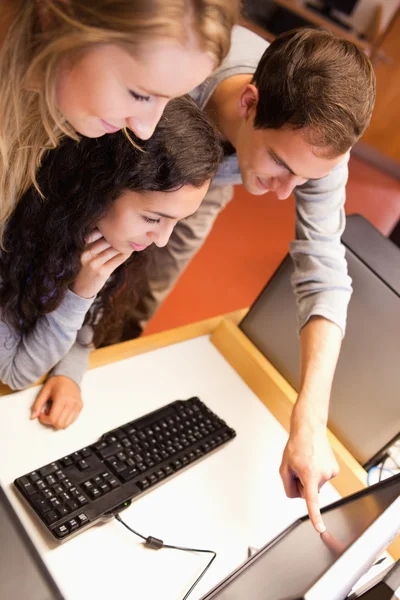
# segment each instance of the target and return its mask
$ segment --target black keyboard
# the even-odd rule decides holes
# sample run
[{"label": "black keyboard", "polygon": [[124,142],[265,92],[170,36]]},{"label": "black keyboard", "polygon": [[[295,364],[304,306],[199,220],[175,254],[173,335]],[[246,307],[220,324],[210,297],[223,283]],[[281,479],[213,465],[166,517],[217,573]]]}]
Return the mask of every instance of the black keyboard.
[{"label": "black keyboard", "polygon": [[189,465],[197,461],[235,437],[236,433],[210,410],[197,398],[191,398],[185,401],[176,401],[142,417],[104,434],[99,441],[16,479],[13,483],[54,537],[58,540],[66,539],[106,517],[111,517],[130,504],[132,500]]}]

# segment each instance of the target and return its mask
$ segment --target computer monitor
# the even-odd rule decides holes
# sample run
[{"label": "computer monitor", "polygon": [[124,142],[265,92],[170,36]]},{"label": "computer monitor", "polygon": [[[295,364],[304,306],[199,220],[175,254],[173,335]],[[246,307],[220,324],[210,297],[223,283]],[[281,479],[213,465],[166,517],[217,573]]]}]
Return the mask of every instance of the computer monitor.
[{"label": "computer monitor", "polygon": [[400,531],[400,474],[323,508],[322,513],[327,531],[320,535],[314,530],[308,516],[299,519],[259,551],[206,595],[202,600],[265,600],[344,600],[360,577],[372,566],[377,556],[384,550]]},{"label": "computer monitor", "polygon": [[[358,214],[348,217],[342,241],[345,247],[349,273],[353,281],[353,293],[348,309],[347,328],[333,382],[329,415],[329,428],[366,469],[380,461],[386,450],[400,434],[399,389],[400,335],[400,249],[383,235],[365,219]],[[291,258],[288,254],[252,306],[240,325],[241,329],[292,386],[298,391],[300,383],[299,339],[297,334],[296,307],[291,281],[294,268]]]},{"label": "computer monitor", "polygon": [[0,486],[0,598],[6,600],[18,599],[41,600],[63,600],[63,596],[59,590],[12,507],[2,488]]},{"label": "computer monitor", "polygon": [[358,1],[359,0],[329,0],[327,1],[323,0],[323,4],[332,9],[345,14],[351,15]]},{"label": "computer monitor", "polygon": [[338,25],[347,29],[349,28],[348,24],[344,23],[338,16],[335,16],[335,12],[342,13],[347,15],[351,15],[358,1],[359,0],[320,0],[319,4],[315,4],[314,2],[306,2],[307,9],[308,8],[319,13]]}]

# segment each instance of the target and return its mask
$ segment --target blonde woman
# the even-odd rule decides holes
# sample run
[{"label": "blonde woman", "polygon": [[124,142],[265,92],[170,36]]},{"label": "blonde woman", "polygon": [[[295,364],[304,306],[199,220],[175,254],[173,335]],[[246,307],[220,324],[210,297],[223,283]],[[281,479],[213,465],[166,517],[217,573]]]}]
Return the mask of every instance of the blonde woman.
[{"label": "blonde woman", "polygon": [[64,135],[78,139],[78,134],[88,137],[97,137],[126,128],[144,140],[151,136],[168,101],[189,91],[202,82],[217,67],[228,52],[231,28],[237,17],[239,0],[54,0],[0,0],[0,238],[6,221],[23,193],[33,184],[37,186],[36,173],[46,149],[55,148]]}]

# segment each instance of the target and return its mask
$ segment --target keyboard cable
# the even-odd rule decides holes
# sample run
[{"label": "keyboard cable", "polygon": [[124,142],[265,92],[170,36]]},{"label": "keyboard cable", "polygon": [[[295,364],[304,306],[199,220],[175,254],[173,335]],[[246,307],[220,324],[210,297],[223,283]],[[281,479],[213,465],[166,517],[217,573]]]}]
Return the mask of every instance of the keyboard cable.
[{"label": "keyboard cable", "polygon": [[132,533],[144,540],[146,546],[152,549],[158,550],[164,548],[178,550],[188,552],[192,552],[212,554],[212,557],[197,579],[195,581],[182,599],[183,600],[187,600],[187,599],[195,587],[206,573],[217,556],[216,552],[212,550],[201,549],[184,547],[166,544],[161,539],[151,536],[146,537],[134,530],[117,514],[115,517],[120,523]]}]

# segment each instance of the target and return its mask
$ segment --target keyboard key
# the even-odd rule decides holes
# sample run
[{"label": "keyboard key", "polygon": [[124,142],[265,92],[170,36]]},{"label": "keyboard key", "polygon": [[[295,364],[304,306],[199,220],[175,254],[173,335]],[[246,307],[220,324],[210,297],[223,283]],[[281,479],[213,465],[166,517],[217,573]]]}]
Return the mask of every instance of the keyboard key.
[{"label": "keyboard key", "polygon": [[55,510],[61,508],[62,504],[58,498],[54,497],[49,500],[51,507]]},{"label": "keyboard key", "polygon": [[128,481],[134,478],[139,475],[140,475],[140,471],[135,467],[132,467],[127,469],[121,473],[121,477],[124,482]]},{"label": "keyboard key", "polygon": [[58,464],[55,462],[51,463],[51,464],[41,468],[40,470],[39,468],[39,472],[42,477],[43,478],[53,473],[59,469]]},{"label": "keyboard key", "polygon": [[56,478],[52,475],[50,475],[45,478],[48,485],[51,486],[55,485],[57,482]]},{"label": "keyboard key", "polygon": [[80,513],[76,518],[81,526],[86,524],[90,521],[85,513]]},{"label": "keyboard key", "polygon": [[82,471],[87,469],[89,468],[89,464],[88,463],[85,459],[82,459],[77,462],[77,464],[78,468]]},{"label": "keyboard key", "polygon": [[45,512],[50,510],[50,505],[47,500],[43,498],[40,494],[35,494],[37,495],[31,496],[31,501],[38,511],[41,514],[46,513]]},{"label": "keyboard key", "polygon": [[60,494],[59,497],[61,501],[67,503],[72,498],[65,492],[64,492]]},{"label": "keyboard key", "polygon": [[150,483],[148,479],[146,478],[145,478],[137,483],[138,487],[142,490],[144,490],[150,487]]},{"label": "keyboard key", "polygon": [[33,484],[25,477],[21,478],[21,480],[24,490],[27,495],[32,495],[36,493],[36,490]]},{"label": "keyboard key", "polygon": [[35,471],[33,471],[29,476],[30,479],[32,483],[36,483],[40,478],[39,474]]},{"label": "keyboard key", "polygon": [[122,444],[118,442],[114,442],[114,443],[107,445],[102,449],[98,451],[98,455],[104,460],[115,455],[123,448]]},{"label": "keyboard key", "polygon": [[125,427],[124,428],[125,432],[129,435],[134,435],[136,432],[137,431],[135,426],[133,425],[129,425]]},{"label": "keyboard key", "polygon": [[100,490],[98,488],[94,487],[93,487],[89,490],[89,494],[94,501],[102,495]]},{"label": "keyboard key", "polygon": [[46,489],[42,491],[42,495],[47,499],[54,497],[54,493],[53,491],[49,489]]},{"label": "keyboard key", "polygon": [[93,445],[93,447],[96,452],[101,450],[107,447],[108,444],[103,440],[103,441],[97,443]]},{"label": "keyboard key", "polygon": [[44,513],[43,517],[45,521],[48,525],[50,525],[57,521],[59,517],[58,516],[54,510],[50,510],[45,513]]},{"label": "keyboard key", "polygon": [[100,490],[102,494],[105,494],[109,492],[110,490],[110,488],[108,484],[104,482],[99,487]]},{"label": "keyboard key", "polygon": [[66,476],[62,470],[57,470],[55,474],[60,482],[61,482],[66,479]]},{"label": "keyboard key", "polygon": [[73,464],[73,462],[72,460],[68,455],[60,460],[60,464],[61,462],[62,466],[67,467]]},{"label": "keyboard key", "polygon": [[75,518],[73,518],[67,521],[67,525],[70,531],[71,532],[72,532],[78,529],[80,525],[77,519]]},{"label": "keyboard key", "polygon": [[67,534],[68,536],[69,531],[68,527],[64,524],[58,526],[53,530],[55,535],[59,538],[64,538]]},{"label": "keyboard key", "polygon": [[79,503],[75,500],[71,499],[66,502],[66,504],[70,512],[72,512],[80,507]]},{"label": "keyboard key", "polygon": [[77,497],[77,500],[81,507],[89,503],[88,499],[82,494],[81,495]]},{"label": "keyboard key", "polygon": [[120,486],[119,482],[115,479],[115,477],[110,478],[112,479],[107,480],[112,489],[114,489]]},{"label": "keyboard key", "polygon": [[83,458],[87,458],[93,454],[89,448],[84,448],[81,450],[81,454]]},{"label": "keyboard key", "polygon": [[63,505],[62,505],[57,508],[57,512],[59,513],[60,517],[62,517],[68,515],[70,511],[67,506]]},{"label": "keyboard key", "polygon": [[52,488],[55,494],[60,494],[64,492],[65,490],[65,489],[62,485],[58,484]]},{"label": "keyboard key", "polygon": [[40,480],[36,482],[36,485],[37,487],[40,491],[46,489],[47,487],[43,480]]},{"label": "keyboard key", "polygon": [[114,457],[113,458],[107,459],[107,461],[110,467],[118,474],[125,470],[126,469],[126,465],[121,461]]}]

